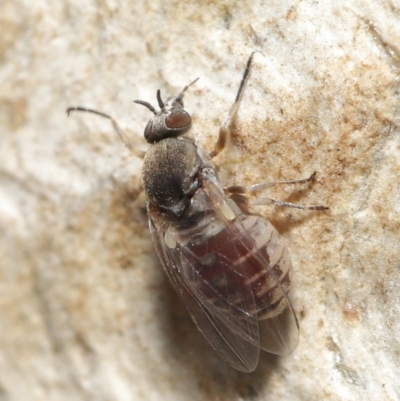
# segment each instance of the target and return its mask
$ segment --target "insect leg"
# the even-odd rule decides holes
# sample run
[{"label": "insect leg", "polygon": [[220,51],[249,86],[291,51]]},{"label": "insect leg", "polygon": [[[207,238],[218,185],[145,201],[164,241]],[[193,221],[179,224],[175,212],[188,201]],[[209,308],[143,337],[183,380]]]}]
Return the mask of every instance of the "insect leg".
[{"label": "insect leg", "polygon": [[255,200],[251,200],[242,194],[235,193],[228,196],[241,208],[242,212],[243,211],[247,210],[247,207],[255,206],[268,205],[272,204],[276,206],[294,208],[302,210],[329,210],[329,207],[321,205],[309,206],[302,206],[287,202],[271,199],[273,198],[259,198]]},{"label": "insect leg", "polygon": [[249,206],[262,205],[267,205],[272,204],[276,206],[287,207],[299,209],[304,210],[329,210],[329,207],[323,206],[324,205],[306,206],[302,206],[294,204],[289,202],[285,202],[268,198],[261,198],[251,201],[247,202]]},{"label": "insect leg", "polygon": [[315,171],[311,176],[305,179],[297,180],[283,181],[279,181],[262,183],[254,185],[248,187],[238,186],[234,186],[228,187],[224,189],[226,194],[232,198],[235,202],[249,206],[258,205],[266,205],[273,204],[277,206],[288,207],[300,209],[305,210],[327,210],[330,208],[325,206],[320,205],[312,206],[302,206],[294,204],[287,202],[280,201],[269,198],[261,198],[254,200],[249,200],[244,194],[258,191],[268,189],[274,186],[283,184],[286,185],[303,184],[314,180],[316,173]]},{"label": "insect leg", "polygon": [[307,183],[313,181],[316,175],[315,171],[311,176],[305,179],[295,180],[287,180],[268,182],[257,184],[248,187],[238,186],[232,186],[225,188],[225,192],[230,193],[247,193],[259,191],[263,190],[268,189],[277,185],[290,185]]},{"label": "insect leg", "polygon": [[82,112],[86,112],[94,114],[110,120],[112,124],[114,129],[121,140],[128,149],[139,157],[143,158],[144,154],[133,147],[133,145],[129,139],[126,133],[123,129],[119,124],[116,119],[111,116],[107,114],[93,109],[92,109],[79,106],[75,107],[69,107],[66,111],[67,115],[69,116],[71,112],[78,111]]},{"label": "insect leg", "polygon": [[247,62],[245,70],[240,84],[236,98],[229,111],[228,115],[224,121],[220,129],[218,139],[215,145],[214,149],[209,155],[210,158],[213,158],[219,154],[225,147],[227,142],[231,136],[232,126],[233,123],[236,118],[240,103],[246,84],[248,80],[251,68],[251,64],[255,51],[250,56]]}]

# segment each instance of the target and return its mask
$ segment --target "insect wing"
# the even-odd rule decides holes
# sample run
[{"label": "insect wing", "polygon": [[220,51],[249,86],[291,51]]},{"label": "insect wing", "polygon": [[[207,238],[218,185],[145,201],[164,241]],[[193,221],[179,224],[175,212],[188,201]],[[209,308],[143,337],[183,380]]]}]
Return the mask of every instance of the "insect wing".
[{"label": "insect wing", "polygon": [[[208,204],[213,211],[216,223],[225,228],[202,245],[203,253],[193,250],[187,237],[169,223],[165,222],[157,210],[149,208],[150,229],[154,243],[165,270],[171,282],[184,301],[189,312],[203,334],[218,354],[232,366],[239,370],[248,372],[254,370],[258,361],[260,348],[269,352],[281,355],[292,353],[298,341],[298,323],[292,307],[284,289],[280,283],[280,269],[272,269],[276,262],[268,257],[277,250],[280,267],[289,274],[290,262],[285,246],[271,223],[260,217],[254,216],[261,222],[262,230],[257,233],[248,231],[242,222],[246,215],[235,215],[234,219],[227,212],[227,201],[219,186],[206,177],[202,183]],[[253,263],[257,273],[268,277],[268,292],[279,300],[279,308],[265,317],[259,319],[253,288],[251,284],[254,274]],[[263,252],[258,252],[253,235],[261,235],[266,234]],[[268,236],[272,232],[277,237],[276,244]]]},{"label": "insect wing", "polygon": [[[244,227],[243,222],[236,218],[235,224],[244,235],[237,238],[235,247],[232,254],[231,260],[235,261],[235,254],[249,255],[261,269],[257,274],[268,276],[269,291],[275,299],[281,299],[279,308],[267,317],[258,320],[259,338],[254,339],[247,337],[250,342],[268,352],[279,355],[288,355],[296,348],[299,337],[299,325],[293,308],[287,296],[287,292],[280,283],[280,274],[283,270],[288,276],[291,265],[289,254],[284,243],[274,227],[269,221],[257,215],[258,222],[262,229],[254,231],[250,235],[248,227]],[[221,211],[225,201],[216,183],[212,179],[208,179],[203,182],[204,190],[217,211]],[[246,281],[252,281],[252,273],[245,270],[249,263],[249,259],[235,269],[244,276],[248,276]],[[258,241],[264,245],[263,252],[255,252],[254,247]],[[230,221],[225,221],[228,232],[234,229],[234,225]],[[221,219],[225,219],[226,213],[219,212],[217,216]],[[235,238],[235,234],[231,232],[226,237]],[[249,312],[254,311],[254,307],[245,310]],[[243,332],[238,335],[245,336],[247,335]],[[246,293],[254,291],[248,289]],[[246,214],[241,216],[246,219]],[[242,250],[237,252],[238,247]]]},{"label": "insect wing", "polygon": [[285,307],[279,315],[273,316],[263,320],[259,320],[260,347],[264,350],[271,353],[279,355],[288,355],[294,351],[298,343],[299,337],[299,327],[296,315],[290,302],[285,294],[284,307]]},{"label": "insect wing", "polygon": [[[230,325],[234,323],[228,324],[215,313],[214,309],[208,300],[196,288],[196,281],[186,279],[182,274],[182,267],[192,269],[192,266],[187,264],[187,260],[180,252],[182,248],[178,246],[172,249],[165,245],[165,233],[167,228],[162,220],[155,211],[149,211],[149,223],[152,239],[165,271],[169,279],[176,291],[182,298],[193,320],[212,347],[220,356],[224,360],[235,369],[245,372],[251,372],[256,368],[259,358],[259,347],[249,340],[231,330]],[[248,335],[258,339],[258,332],[257,323],[253,317],[247,316],[250,321],[247,325],[249,331]]]}]

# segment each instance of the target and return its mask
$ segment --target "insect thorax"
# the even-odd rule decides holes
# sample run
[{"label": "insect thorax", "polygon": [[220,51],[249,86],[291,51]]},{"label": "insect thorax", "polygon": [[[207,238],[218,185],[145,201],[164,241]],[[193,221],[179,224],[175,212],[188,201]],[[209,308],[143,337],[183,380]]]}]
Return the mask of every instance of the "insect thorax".
[{"label": "insect thorax", "polygon": [[142,175],[142,179],[144,190],[149,200],[164,211],[173,216],[180,217],[190,203],[191,197],[199,187],[198,174],[204,163],[196,145],[191,140],[184,138],[166,138],[154,144],[149,150],[145,156]]}]

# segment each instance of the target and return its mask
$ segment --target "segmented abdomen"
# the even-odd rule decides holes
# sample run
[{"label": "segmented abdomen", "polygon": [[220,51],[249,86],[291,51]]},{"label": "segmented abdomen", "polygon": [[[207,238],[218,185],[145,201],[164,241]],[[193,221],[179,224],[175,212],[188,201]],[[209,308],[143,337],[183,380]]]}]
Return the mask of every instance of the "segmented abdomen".
[{"label": "segmented abdomen", "polygon": [[[204,225],[198,225],[202,228],[188,240],[187,245],[192,254],[194,267],[203,284],[202,292],[217,306],[226,306],[226,299],[232,307],[240,309],[244,302],[243,297],[251,289],[255,302],[255,310],[247,311],[256,316],[261,320],[279,314],[284,306],[284,297],[290,287],[289,270],[291,265],[289,256],[284,242],[277,231],[270,222],[260,216],[254,215],[246,215],[239,211],[233,221],[221,222],[208,216],[205,220],[209,222]],[[225,299],[225,304],[221,301]]]}]

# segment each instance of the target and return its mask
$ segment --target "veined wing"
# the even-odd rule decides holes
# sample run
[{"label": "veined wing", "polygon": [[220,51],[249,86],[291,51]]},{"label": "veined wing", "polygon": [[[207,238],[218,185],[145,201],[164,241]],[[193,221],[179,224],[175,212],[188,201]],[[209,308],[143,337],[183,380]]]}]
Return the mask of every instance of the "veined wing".
[{"label": "veined wing", "polygon": [[[251,342],[231,330],[221,318],[217,314],[213,313],[213,308],[198,289],[194,288],[196,284],[192,281],[187,281],[182,273],[182,259],[179,252],[182,248],[178,247],[173,249],[169,248],[165,243],[165,228],[162,221],[158,219],[155,213],[149,213],[149,223],[151,235],[158,254],[168,277],[177,292],[183,300],[193,320],[212,347],[229,365],[238,370],[245,372],[251,372],[256,368],[259,358],[259,347],[253,343],[258,339],[257,321],[251,317],[248,324],[250,332],[247,336],[252,336],[256,339]],[[184,268],[188,268],[186,261]]]},{"label": "veined wing", "polygon": [[[226,238],[235,238],[235,234],[231,230],[238,230],[245,234],[238,236],[234,246],[240,250],[242,264],[233,268],[237,270],[252,283],[254,295],[258,310],[258,315],[260,346],[265,351],[280,355],[286,355],[291,353],[297,345],[299,336],[299,328],[296,316],[287,294],[290,284],[289,273],[291,262],[285,243],[277,231],[269,221],[259,215],[247,215],[238,211],[234,212],[241,218],[236,218],[233,223],[226,217],[232,214],[226,211],[227,202],[220,189],[218,183],[211,177],[202,181],[202,187],[214,209],[218,218],[224,220],[226,228],[231,231],[227,233]],[[249,342],[254,343],[250,337]],[[251,313],[255,311],[247,310]]]},{"label": "veined wing", "polygon": [[269,352],[279,354],[288,354],[296,347],[298,339],[298,326],[296,317],[286,294],[288,290],[290,261],[284,253],[286,249],[278,233],[268,221],[259,216],[245,215],[238,210],[233,210],[218,185],[206,177],[202,182],[203,200],[213,212],[213,222],[205,227],[199,224],[199,238],[189,238],[187,232],[166,222],[153,210],[149,210],[150,226],[154,243],[170,280],[177,291],[182,296],[193,319],[212,346],[231,366],[243,371],[252,371],[257,364],[260,347]]}]

